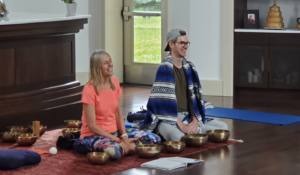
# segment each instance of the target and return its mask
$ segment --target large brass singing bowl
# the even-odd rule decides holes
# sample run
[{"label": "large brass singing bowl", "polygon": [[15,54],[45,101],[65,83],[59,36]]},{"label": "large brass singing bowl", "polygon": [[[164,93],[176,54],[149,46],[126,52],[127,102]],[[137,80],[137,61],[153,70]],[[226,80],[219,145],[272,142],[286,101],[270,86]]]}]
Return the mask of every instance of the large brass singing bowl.
[{"label": "large brass singing bowl", "polygon": [[[41,136],[46,132],[47,128],[47,126],[40,125],[40,136]],[[32,125],[29,125],[28,128],[32,133],[33,129]]]},{"label": "large brass singing bowl", "polygon": [[110,155],[108,153],[102,152],[91,152],[87,154],[87,159],[88,157],[89,162],[93,163],[91,164],[100,165],[104,164],[109,161]]},{"label": "large brass singing bowl", "polygon": [[156,145],[157,144],[153,145],[137,145],[135,149],[137,155],[142,158],[153,158],[159,155],[161,151],[161,145]]},{"label": "large brass singing bowl", "polygon": [[81,128],[82,124],[82,121],[80,120],[65,120],[64,123],[65,123],[65,127],[68,128]]},{"label": "large brass singing bowl", "polygon": [[181,153],[185,148],[185,144],[184,142],[174,141],[166,141],[168,142],[164,142],[163,145],[165,149],[167,152],[176,154],[177,153]]},{"label": "large brass singing bowl", "polygon": [[31,146],[35,143],[37,139],[37,135],[36,134],[28,133],[24,133],[17,135],[17,142],[19,146]]},{"label": "large brass singing bowl", "polygon": [[8,143],[15,143],[16,141],[16,137],[19,133],[20,135],[20,132],[10,131],[9,132],[5,132],[1,133],[2,139],[3,142]]},{"label": "large brass singing bowl", "polygon": [[221,143],[225,142],[229,139],[230,133],[228,130],[209,130],[208,132],[207,130],[208,139],[209,141],[217,143]]},{"label": "large brass singing bowl", "polygon": [[79,128],[64,128],[62,131],[62,135],[64,136],[68,136],[76,132],[78,132],[82,130]]},{"label": "large brass singing bowl", "polygon": [[8,126],[10,127],[6,127],[11,131],[23,133],[26,133],[28,130],[28,128],[21,126]]},{"label": "large brass singing bowl", "polygon": [[200,147],[206,144],[208,139],[208,136],[204,134],[188,134],[184,136],[185,140],[185,141],[187,145],[187,146],[194,147]]}]

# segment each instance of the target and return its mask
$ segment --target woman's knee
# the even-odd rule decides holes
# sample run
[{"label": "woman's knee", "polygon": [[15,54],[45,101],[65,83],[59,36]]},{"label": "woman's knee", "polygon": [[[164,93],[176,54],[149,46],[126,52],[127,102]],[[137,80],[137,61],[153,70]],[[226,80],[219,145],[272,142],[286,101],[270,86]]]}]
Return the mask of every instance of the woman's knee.
[{"label": "woman's knee", "polygon": [[110,160],[117,160],[121,158],[123,153],[123,149],[122,148],[119,144],[114,144],[116,145],[113,145],[109,147],[103,149],[104,152],[110,155]]}]

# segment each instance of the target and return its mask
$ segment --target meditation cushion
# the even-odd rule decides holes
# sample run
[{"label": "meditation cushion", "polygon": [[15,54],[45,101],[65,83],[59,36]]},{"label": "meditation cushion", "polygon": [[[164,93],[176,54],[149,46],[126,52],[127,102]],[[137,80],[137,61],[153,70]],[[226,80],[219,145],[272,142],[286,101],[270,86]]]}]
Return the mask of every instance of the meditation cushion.
[{"label": "meditation cushion", "polygon": [[77,153],[84,154],[86,155],[87,153],[92,152],[82,144],[81,145],[80,139],[78,139],[73,143],[73,147]]},{"label": "meditation cushion", "polygon": [[144,120],[146,117],[146,113],[129,113],[127,116],[127,120],[128,122],[132,122],[136,120]]},{"label": "meditation cushion", "polygon": [[31,151],[27,150],[13,149],[0,149],[0,170],[13,170],[23,166],[37,164],[41,162],[41,157],[38,153]]}]

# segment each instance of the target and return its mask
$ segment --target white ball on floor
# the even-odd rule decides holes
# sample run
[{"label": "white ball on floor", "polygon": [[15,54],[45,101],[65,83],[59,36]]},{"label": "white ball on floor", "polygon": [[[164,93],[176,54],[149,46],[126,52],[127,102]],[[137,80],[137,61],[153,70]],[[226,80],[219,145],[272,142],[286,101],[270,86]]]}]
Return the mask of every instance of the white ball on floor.
[{"label": "white ball on floor", "polygon": [[50,153],[50,154],[54,155],[57,154],[57,148],[53,147],[51,147],[49,151]]}]

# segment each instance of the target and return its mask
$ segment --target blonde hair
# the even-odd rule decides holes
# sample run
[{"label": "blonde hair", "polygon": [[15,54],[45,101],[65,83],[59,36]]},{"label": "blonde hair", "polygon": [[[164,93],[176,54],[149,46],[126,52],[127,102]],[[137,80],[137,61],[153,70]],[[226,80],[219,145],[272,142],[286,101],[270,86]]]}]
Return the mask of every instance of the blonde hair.
[{"label": "blonde hair", "polygon": [[[100,86],[103,81],[103,77],[101,71],[102,59],[105,54],[109,55],[110,56],[105,50],[95,50],[93,54],[91,55],[90,60],[90,78],[87,84],[91,84],[93,85],[95,90],[97,94],[98,96],[99,94],[98,87],[100,87]],[[115,86],[110,76],[109,81],[110,85],[113,90],[115,90]]]}]

